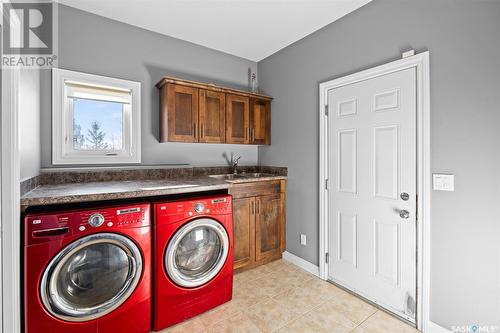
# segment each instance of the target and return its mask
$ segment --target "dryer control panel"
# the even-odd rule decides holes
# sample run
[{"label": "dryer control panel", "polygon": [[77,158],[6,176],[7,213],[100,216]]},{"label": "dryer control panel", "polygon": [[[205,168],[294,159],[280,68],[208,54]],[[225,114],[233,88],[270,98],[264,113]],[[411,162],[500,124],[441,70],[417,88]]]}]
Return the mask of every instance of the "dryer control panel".
[{"label": "dryer control panel", "polygon": [[197,216],[216,215],[223,215],[232,214],[232,197],[229,195],[219,195],[217,196],[213,196],[198,198],[194,198],[190,200],[180,201],[174,201],[155,204],[155,212],[156,216],[168,216],[173,217],[173,221]]}]

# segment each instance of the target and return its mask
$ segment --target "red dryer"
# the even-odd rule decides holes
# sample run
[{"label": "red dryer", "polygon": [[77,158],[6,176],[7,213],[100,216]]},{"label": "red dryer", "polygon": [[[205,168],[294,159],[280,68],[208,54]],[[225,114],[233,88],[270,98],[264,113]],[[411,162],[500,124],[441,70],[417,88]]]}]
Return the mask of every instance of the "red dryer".
[{"label": "red dryer", "polygon": [[232,299],[233,269],[233,237],[232,214],[232,197],[227,195],[220,195],[182,201],[175,201],[154,204],[154,262],[154,287],[153,326],[155,330],[160,330],[197,315],[228,301]]},{"label": "red dryer", "polygon": [[24,254],[24,268],[25,331],[29,333],[44,332],[58,333],[127,332],[145,333],[151,330],[151,254],[150,208],[149,204],[124,205],[125,206],[31,215],[25,217]]}]

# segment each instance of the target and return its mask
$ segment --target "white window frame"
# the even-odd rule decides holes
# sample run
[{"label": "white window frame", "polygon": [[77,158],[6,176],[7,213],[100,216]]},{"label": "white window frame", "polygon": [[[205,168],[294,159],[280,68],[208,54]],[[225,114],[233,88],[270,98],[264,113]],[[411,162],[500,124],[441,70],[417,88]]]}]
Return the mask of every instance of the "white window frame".
[{"label": "white window frame", "polygon": [[[141,100],[141,83],[127,80],[55,68],[52,71],[52,161],[53,165],[113,164],[141,163]],[[76,150],[72,149],[73,117],[72,98],[68,97],[68,83],[85,85],[96,88],[104,88],[116,90],[123,90],[130,93],[130,103],[124,104],[123,127],[123,139],[124,149],[119,151],[113,150],[94,151]]]}]

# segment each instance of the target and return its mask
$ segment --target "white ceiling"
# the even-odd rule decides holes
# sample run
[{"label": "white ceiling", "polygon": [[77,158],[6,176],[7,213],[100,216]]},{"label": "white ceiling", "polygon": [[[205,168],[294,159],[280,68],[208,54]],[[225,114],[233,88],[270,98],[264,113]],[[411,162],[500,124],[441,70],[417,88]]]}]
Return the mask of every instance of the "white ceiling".
[{"label": "white ceiling", "polygon": [[373,0],[59,0],[60,3],[163,34],[255,61],[259,61],[302,38],[364,5]]}]

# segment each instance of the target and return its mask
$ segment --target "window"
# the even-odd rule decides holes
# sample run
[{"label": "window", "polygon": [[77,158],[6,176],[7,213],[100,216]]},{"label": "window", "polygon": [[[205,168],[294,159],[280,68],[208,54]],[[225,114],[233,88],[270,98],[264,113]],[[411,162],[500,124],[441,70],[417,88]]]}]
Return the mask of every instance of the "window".
[{"label": "window", "polygon": [[53,164],[91,164],[140,163],[140,83],[131,81],[58,69],[53,69],[52,78],[53,120]]}]

